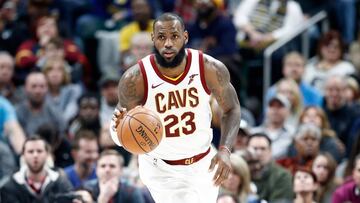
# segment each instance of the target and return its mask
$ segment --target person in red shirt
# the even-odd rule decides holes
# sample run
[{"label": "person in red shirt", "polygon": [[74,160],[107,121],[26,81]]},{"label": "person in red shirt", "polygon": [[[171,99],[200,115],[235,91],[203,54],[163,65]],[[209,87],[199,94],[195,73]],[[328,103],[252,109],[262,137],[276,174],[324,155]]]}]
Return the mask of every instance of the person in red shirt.
[{"label": "person in red shirt", "polygon": [[[35,32],[34,30],[36,36],[32,39],[27,40],[21,44],[16,54],[16,66],[19,72],[23,73],[24,77],[32,69],[35,67],[38,60],[43,54],[45,46],[49,43],[51,39],[56,38],[61,38],[58,28],[56,18],[50,15],[47,15],[40,17],[35,25]],[[64,56],[65,60],[71,65],[78,63],[82,65],[84,69],[89,70],[90,66],[87,58],[79,49],[72,40],[66,39],[63,40]]]}]

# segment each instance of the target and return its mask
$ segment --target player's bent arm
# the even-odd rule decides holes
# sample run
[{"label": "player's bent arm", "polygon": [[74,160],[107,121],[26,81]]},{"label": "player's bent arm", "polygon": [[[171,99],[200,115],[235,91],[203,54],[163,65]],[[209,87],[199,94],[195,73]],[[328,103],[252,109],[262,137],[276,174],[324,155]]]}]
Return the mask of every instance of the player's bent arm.
[{"label": "player's bent arm", "polygon": [[204,55],[204,60],[205,74],[206,84],[213,95],[217,101],[223,112],[221,120],[221,135],[220,146],[226,146],[230,151],[239,128],[240,118],[240,104],[236,92],[234,88],[230,82],[230,75],[225,65],[221,62],[207,55]]},{"label": "player's bent arm", "polygon": [[[116,108],[118,111],[124,108],[128,111],[133,108],[137,106],[142,104],[144,96],[144,80],[140,68],[141,67],[137,64],[128,69],[121,77],[118,86],[118,95],[119,101]],[[122,146],[117,136],[116,129],[116,124],[114,120],[111,120],[110,127],[110,134],[112,139],[117,145]]]}]

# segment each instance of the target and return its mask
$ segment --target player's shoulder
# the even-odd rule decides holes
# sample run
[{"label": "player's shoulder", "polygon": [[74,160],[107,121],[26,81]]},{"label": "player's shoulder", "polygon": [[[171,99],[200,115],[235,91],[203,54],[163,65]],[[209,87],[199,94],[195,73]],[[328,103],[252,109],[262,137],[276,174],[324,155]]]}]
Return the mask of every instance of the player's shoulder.
[{"label": "player's shoulder", "polygon": [[133,80],[142,80],[142,76],[141,69],[139,63],[136,63],[125,71],[121,78],[122,81]]},{"label": "player's shoulder", "polygon": [[212,71],[227,70],[226,66],[219,60],[209,55],[204,53],[203,56],[203,60],[205,73],[206,72]]}]

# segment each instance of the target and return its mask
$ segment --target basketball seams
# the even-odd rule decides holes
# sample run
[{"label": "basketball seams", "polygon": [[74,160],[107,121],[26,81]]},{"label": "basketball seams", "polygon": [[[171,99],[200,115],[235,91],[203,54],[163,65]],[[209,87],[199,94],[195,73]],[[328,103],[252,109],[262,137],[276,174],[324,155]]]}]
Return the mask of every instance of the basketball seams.
[{"label": "basketball seams", "polygon": [[142,112],[139,112],[132,115],[133,116],[128,115],[126,116],[132,117],[130,118],[134,119],[140,123],[149,130],[150,133],[151,131],[151,135],[156,139],[157,143],[158,146],[159,142],[159,141],[157,137],[148,126],[143,123],[142,121],[137,118],[133,117],[138,114],[143,114],[148,115],[154,118],[159,122],[161,123],[156,117],[151,114],[146,113]]},{"label": "basketball seams", "polygon": [[[136,137],[133,132],[133,130],[131,124],[131,119],[133,119],[133,117],[128,115],[125,116],[129,117],[129,121],[128,122],[129,128],[133,138],[134,138],[135,141],[138,146],[146,153],[148,153],[139,143],[139,142],[136,138]],[[136,118],[135,120],[137,120]]]}]

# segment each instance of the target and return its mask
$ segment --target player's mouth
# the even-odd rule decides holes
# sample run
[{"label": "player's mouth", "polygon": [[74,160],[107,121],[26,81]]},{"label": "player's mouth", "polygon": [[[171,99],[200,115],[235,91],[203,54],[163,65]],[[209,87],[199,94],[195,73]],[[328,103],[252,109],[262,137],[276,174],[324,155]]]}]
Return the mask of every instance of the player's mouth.
[{"label": "player's mouth", "polygon": [[164,52],[164,57],[168,58],[172,58],[175,54],[174,52]]}]

